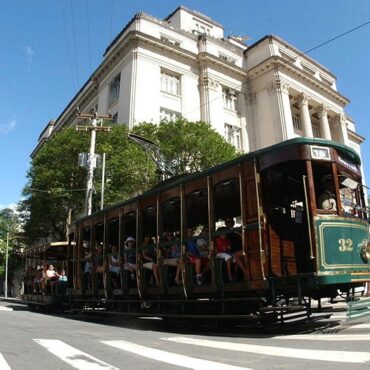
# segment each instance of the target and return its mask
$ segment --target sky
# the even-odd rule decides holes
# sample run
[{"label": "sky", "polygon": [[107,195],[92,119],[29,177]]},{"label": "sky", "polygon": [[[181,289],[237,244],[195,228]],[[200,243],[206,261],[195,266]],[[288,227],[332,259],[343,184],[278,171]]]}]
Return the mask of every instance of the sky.
[{"label": "sky", "polygon": [[[370,0],[232,0],[226,1],[212,0],[182,1],[158,0],[0,0],[0,208],[17,203],[21,198],[21,192],[26,183],[30,160],[29,155],[36,146],[39,135],[50,119],[56,119],[79,89],[102,60],[104,51],[112,40],[136,13],[142,11],[159,18],[164,18],[180,5],[202,12],[225,26],[225,35],[250,36],[249,45],[268,34],[276,34],[300,50],[305,51],[370,20]],[[369,125],[370,111],[370,24],[308,54],[337,76],[337,87],[339,92],[351,100],[345,111],[356,122],[356,131],[367,139],[361,148],[368,183],[370,178],[370,129]]]}]

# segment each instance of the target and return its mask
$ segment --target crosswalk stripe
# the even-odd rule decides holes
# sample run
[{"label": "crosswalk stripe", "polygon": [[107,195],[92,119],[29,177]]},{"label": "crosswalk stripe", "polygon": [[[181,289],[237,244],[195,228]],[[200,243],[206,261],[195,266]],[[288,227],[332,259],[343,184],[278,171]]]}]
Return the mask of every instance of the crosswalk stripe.
[{"label": "crosswalk stripe", "polygon": [[59,340],[38,339],[34,339],[35,342],[39,344],[45,348],[54,355],[71,366],[76,369],[83,370],[119,370],[119,369],[94,357],[75,348]]},{"label": "crosswalk stripe", "polygon": [[0,352],[0,369],[3,370],[11,370],[11,368],[6,361],[2,354]]},{"label": "crosswalk stripe", "polygon": [[370,329],[370,324],[359,324],[355,325],[349,326],[344,330],[348,331],[349,330],[366,329]]},{"label": "crosswalk stripe", "polygon": [[212,361],[200,359],[178,354],[173,353],[148,347],[122,340],[115,340],[113,341],[101,341],[101,343],[144,357],[173,365],[198,370],[203,370],[206,368],[212,368],[212,370],[252,370],[248,368],[230,365]]},{"label": "crosswalk stripe", "polygon": [[357,363],[364,363],[370,360],[370,353],[366,352],[333,351],[329,350],[319,350],[299,349],[286,347],[266,346],[240,343],[236,343],[193,338],[191,337],[169,337],[160,339],[183,344],[208,347],[211,348],[242,352],[272,356],[317,360],[323,361]]},{"label": "crosswalk stripe", "polygon": [[0,306],[0,311],[13,311],[13,309],[5,306]]},{"label": "crosswalk stripe", "polygon": [[280,336],[273,338],[280,340],[280,339],[295,340],[308,340],[329,341],[370,341],[370,334],[355,334],[351,335],[341,334],[336,335],[330,334],[312,334],[308,335],[303,334],[299,335],[294,335]]}]

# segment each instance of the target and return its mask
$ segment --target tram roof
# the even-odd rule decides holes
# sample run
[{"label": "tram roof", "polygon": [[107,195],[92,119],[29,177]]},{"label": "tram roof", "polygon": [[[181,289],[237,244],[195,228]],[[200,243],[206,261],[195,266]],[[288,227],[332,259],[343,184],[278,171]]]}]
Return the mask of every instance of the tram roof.
[{"label": "tram roof", "polygon": [[139,199],[145,198],[156,193],[176,187],[182,183],[186,183],[195,179],[212,174],[221,170],[235,166],[237,164],[249,161],[288,147],[306,144],[307,145],[315,145],[331,147],[335,149],[346,156],[356,164],[361,164],[360,156],[358,154],[355,150],[345,145],[336,142],[318,138],[313,138],[300,137],[288,140],[273,145],[240,156],[234,159],[215,166],[201,172],[185,175],[176,176],[156,185],[150,189],[137,196],[105,208],[89,216],[85,216],[73,222],[81,222],[86,219],[102,215],[106,212],[123,206]]}]

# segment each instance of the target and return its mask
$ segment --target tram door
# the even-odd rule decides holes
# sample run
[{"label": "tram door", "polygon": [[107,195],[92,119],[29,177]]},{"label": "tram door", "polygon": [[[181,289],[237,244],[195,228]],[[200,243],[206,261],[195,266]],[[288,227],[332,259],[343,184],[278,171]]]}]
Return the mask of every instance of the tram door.
[{"label": "tram door", "polygon": [[265,243],[264,227],[262,207],[261,196],[261,188],[259,174],[257,173],[255,161],[244,164],[243,173],[243,178],[241,186],[244,188],[242,194],[242,219],[244,232],[243,239],[243,250],[247,257],[247,266],[249,271],[250,285],[250,289],[257,289],[264,288],[266,279],[265,272],[266,252],[264,247]]}]

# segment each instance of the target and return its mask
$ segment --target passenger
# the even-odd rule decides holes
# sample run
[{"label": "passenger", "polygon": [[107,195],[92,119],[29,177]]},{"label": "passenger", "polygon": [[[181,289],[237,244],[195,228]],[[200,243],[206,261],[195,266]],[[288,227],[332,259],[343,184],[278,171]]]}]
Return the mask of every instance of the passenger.
[{"label": "passenger", "polygon": [[179,244],[174,239],[174,235],[172,231],[168,231],[163,233],[163,241],[165,245],[166,257],[164,260],[164,265],[176,267],[176,273],[174,281],[177,285],[181,284],[180,278],[181,268],[181,253]]},{"label": "passenger", "polygon": [[115,288],[119,288],[120,285],[119,280],[120,268],[120,264],[118,250],[117,246],[113,245],[112,248],[111,252],[108,256],[108,264],[112,279],[112,283],[114,287]]},{"label": "passenger", "polygon": [[[217,253],[216,257],[219,258],[224,259],[226,263],[227,272],[228,276],[228,280],[232,283],[233,279],[231,268],[232,257],[231,248],[231,243],[229,238],[228,237],[227,232],[227,228],[225,227],[219,227],[217,231],[222,233],[216,238],[216,245]],[[225,233],[222,232],[225,231]]]},{"label": "passenger", "polygon": [[61,283],[66,283],[68,282],[68,278],[67,277],[64,269],[63,268],[59,270],[58,275],[58,282]]},{"label": "passenger", "polygon": [[210,264],[208,258],[208,253],[204,247],[208,250],[206,240],[202,239],[198,239],[195,243],[194,241],[193,232],[193,228],[188,228],[186,235],[186,245],[188,253],[188,258],[190,263],[194,265],[196,275],[195,276],[196,281],[197,285],[201,285],[203,282],[203,274],[209,270]]},{"label": "passenger", "polygon": [[159,277],[157,260],[156,249],[155,245],[150,235],[146,235],[144,238],[142,245],[143,268],[149,269],[153,271],[153,275],[155,280],[156,286],[159,286]]},{"label": "passenger", "polygon": [[91,277],[92,265],[91,261],[92,257],[92,253],[88,250],[88,246],[84,241],[83,246],[83,250],[84,254],[83,261],[83,280],[84,288],[90,289],[91,285]]},{"label": "passenger", "polygon": [[248,276],[248,273],[245,260],[245,256],[242,250],[242,237],[241,233],[235,231],[234,228],[235,223],[233,219],[232,218],[228,218],[226,219],[225,220],[225,224],[227,229],[228,229],[233,232],[229,232],[228,237],[230,241],[231,247],[231,252],[237,265],[242,271],[244,275],[244,279],[246,280]]},{"label": "passenger", "polygon": [[97,247],[95,254],[93,258],[94,266],[94,271],[97,273],[104,273],[106,270],[106,264],[104,260],[103,247],[102,243],[101,245],[100,243]]},{"label": "passenger", "polygon": [[136,261],[136,255],[135,240],[134,238],[129,236],[126,240],[125,243],[124,258],[125,264],[124,266],[125,270],[129,271],[130,273],[131,279],[134,280],[135,278],[135,273],[137,268]]},{"label": "passenger", "polygon": [[335,187],[333,179],[331,175],[325,175],[322,179],[321,181],[321,185],[322,189],[320,195],[318,197],[317,206],[319,209],[336,211],[337,209],[336,198],[334,193],[335,191]]},{"label": "passenger", "polygon": [[58,280],[59,276],[57,272],[54,269],[54,267],[51,263],[47,269],[45,274],[46,280],[54,281]]}]

